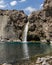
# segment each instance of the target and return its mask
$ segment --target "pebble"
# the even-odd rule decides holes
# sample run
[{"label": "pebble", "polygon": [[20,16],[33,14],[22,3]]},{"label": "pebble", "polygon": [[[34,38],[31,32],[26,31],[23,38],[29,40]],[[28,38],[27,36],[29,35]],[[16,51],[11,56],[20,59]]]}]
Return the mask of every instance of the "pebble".
[{"label": "pebble", "polygon": [[45,59],[46,61],[45,57],[42,57],[41,60],[42,63]]},{"label": "pebble", "polygon": [[42,65],[50,65],[48,62],[44,61],[43,61]]},{"label": "pebble", "polygon": [[52,59],[52,56],[50,56],[50,59]]},{"label": "pebble", "polygon": [[41,58],[39,57],[36,62],[37,63],[41,63]]}]

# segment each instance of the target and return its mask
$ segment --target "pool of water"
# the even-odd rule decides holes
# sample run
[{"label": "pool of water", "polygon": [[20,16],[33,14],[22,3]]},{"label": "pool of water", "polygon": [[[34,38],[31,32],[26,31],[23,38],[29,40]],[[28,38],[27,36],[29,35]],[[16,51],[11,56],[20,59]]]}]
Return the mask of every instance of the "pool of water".
[{"label": "pool of water", "polygon": [[[41,54],[44,54],[52,52],[52,46],[48,44],[36,42],[30,42],[24,43],[20,42],[3,42],[1,43],[0,41],[0,63],[5,63],[9,62],[7,63],[15,62],[24,58],[27,58],[23,55],[25,55],[26,52],[27,54],[26,55],[30,56],[29,57]],[[25,51],[23,47],[25,43],[26,44],[27,44],[28,49],[27,48],[25,53],[24,51]],[[26,51],[28,50],[28,52]]]}]

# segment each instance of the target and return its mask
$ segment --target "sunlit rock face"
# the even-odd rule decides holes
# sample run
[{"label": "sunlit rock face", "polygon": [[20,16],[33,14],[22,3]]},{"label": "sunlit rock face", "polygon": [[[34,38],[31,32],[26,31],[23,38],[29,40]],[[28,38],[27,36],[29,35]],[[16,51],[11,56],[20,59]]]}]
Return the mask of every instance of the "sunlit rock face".
[{"label": "sunlit rock face", "polygon": [[0,40],[7,40],[14,41],[12,40],[17,41],[23,40],[22,39],[22,33],[24,32],[22,32],[27,21],[27,15],[25,15],[23,11],[11,10],[0,10]]},{"label": "sunlit rock face", "polygon": [[46,12],[46,16],[48,17],[52,17],[52,1],[50,0],[45,0],[44,5],[43,4],[44,9]]},{"label": "sunlit rock face", "polygon": [[[44,15],[45,14],[41,12],[43,11],[36,11],[38,12],[34,12],[28,17],[30,24],[29,23],[29,28],[28,37],[32,38],[31,39],[31,40],[38,41],[40,41],[41,38],[45,38],[45,35],[43,30],[43,26],[42,23],[43,25],[43,20],[42,20],[44,16],[45,19]],[[30,40],[29,38],[28,40]],[[43,16],[42,17],[42,15],[43,15]]]},{"label": "sunlit rock face", "polygon": [[45,13],[45,17],[47,20],[45,25],[47,26],[45,28],[47,32],[46,36],[51,40],[52,40],[52,0],[45,0],[43,7],[43,9]]},{"label": "sunlit rock face", "polygon": [[47,40],[46,41],[52,40],[52,0],[45,0],[43,7],[43,9],[39,11],[33,12],[31,14],[28,18],[29,22],[30,22],[29,26],[28,39],[29,40],[37,40],[35,41],[39,40],[37,41],[41,40],[39,41],[43,40]]}]

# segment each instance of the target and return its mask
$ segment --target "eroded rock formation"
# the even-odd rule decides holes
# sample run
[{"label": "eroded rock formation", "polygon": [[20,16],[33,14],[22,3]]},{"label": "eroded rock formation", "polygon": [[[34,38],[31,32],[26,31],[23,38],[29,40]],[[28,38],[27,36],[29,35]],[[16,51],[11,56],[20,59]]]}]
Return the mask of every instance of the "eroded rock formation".
[{"label": "eroded rock formation", "polygon": [[8,40],[13,41],[11,40],[17,41],[18,39],[18,41],[22,40],[22,35],[25,24],[28,20],[27,18],[27,14],[26,16],[23,11],[11,10],[12,11],[8,10],[0,10],[0,24],[1,22],[0,27],[0,38],[6,40]]},{"label": "eroded rock formation", "polygon": [[36,40],[34,41],[38,40],[39,42],[39,40],[44,41],[42,40],[47,41],[52,40],[52,0],[45,0],[43,7],[44,8],[40,11],[32,12],[32,13],[28,18],[30,23],[29,26],[28,38],[29,36],[28,40],[32,39],[30,40]]},{"label": "eroded rock formation", "polygon": [[21,41],[22,39],[23,32],[24,30],[25,25],[29,20],[29,28],[27,38],[28,41],[45,41],[43,42],[49,41],[47,42],[52,41],[52,0],[45,0],[43,7],[43,9],[39,11],[32,12],[30,15],[31,16],[27,16],[23,11],[11,10],[0,10],[0,38],[2,39],[3,38],[5,40],[10,40],[13,41],[11,40],[17,41],[15,40]]}]

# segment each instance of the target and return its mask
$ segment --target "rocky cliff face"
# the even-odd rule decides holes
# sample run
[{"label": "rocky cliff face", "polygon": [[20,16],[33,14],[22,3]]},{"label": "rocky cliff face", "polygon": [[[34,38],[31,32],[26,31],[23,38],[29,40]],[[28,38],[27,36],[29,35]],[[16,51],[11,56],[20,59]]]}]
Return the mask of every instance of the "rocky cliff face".
[{"label": "rocky cliff face", "polygon": [[26,16],[23,11],[11,10],[13,11],[5,10],[0,10],[0,39],[3,40],[1,39],[6,40],[10,40],[10,41],[14,40],[14,41],[18,40],[18,41],[22,40],[22,35],[25,24],[28,20],[27,18],[27,14]]},{"label": "rocky cliff face", "polygon": [[21,41],[22,39],[23,32],[24,30],[25,25],[29,20],[29,28],[27,38],[28,41],[52,41],[52,0],[45,0],[43,7],[43,9],[39,11],[33,12],[29,15],[31,16],[27,16],[23,11],[11,10],[13,11],[9,10],[0,10],[0,39],[8,40],[12,40],[10,41],[15,40]]},{"label": "rocky cliff face", "polygon": [[38,40],[39,42],[39,40],[43,41],[47,41],[52,40],[52,0],[45,0],[43,7],[44,8],[40,11],[32,12],[32,14],[28,17],[30,24],[29,25],[29,29],[28,40]]}]

